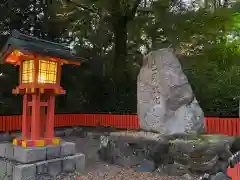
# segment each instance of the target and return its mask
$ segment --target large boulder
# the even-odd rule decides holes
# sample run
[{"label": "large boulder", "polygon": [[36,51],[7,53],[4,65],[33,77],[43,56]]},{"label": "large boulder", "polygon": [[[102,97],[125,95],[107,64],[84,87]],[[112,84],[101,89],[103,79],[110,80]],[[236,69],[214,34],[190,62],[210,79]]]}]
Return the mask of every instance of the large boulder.
[{"label": "large boulder", "polygon": [[150,53],[144,58],[142,67],[138,76],[137,89],[138,111],[138,115],[140,122],[141,130],[156,132],[167,135],[178,133],[198,133],[203,131],[204,123],[204,114],[197,101],[193,93],[190,85],[185,74],[183,73],[180,62],[178,60],[171,49],[161,49]]}]

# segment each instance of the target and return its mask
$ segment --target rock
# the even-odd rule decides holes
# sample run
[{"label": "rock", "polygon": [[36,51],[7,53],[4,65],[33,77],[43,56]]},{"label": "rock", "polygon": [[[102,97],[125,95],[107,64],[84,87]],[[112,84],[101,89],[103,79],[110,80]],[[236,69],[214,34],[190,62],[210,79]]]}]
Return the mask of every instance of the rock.
[{"label": "rock", "polygon": [[174,162],[173,164],[168,164],[163,167],[163,172],[166,172],[164,173],[170,176],[181,176],[185,174],[188,174],[189,172],[189,171],[188,167],[178,163]]},{"label": "rock", "polygon": [[[227,136],[221,135],[198,135],[192,136],[194,135],[188,136],[186,137],[181,137],[174,140],[173,139],[168,142],[170,143],[169,150],[169,156],[173,157],[174,161],[183,165],[187,165],[189,169],[193,172],[201,172],[216,173],[220,171],[225,172],[225,168],[227,164],[227,161],[219,161],[219,156],[223,154],[227,154],[230,146],[233,141],[233,138]],[[219,163],[224,162],[226,163]]]},{"label": "rock", "polygon": [[87,131],[84,131],[84,129],[80,127],[74,127],[73,129],[73,133],[70,135],[77,137],[84,138],[88,135]]},{"label": "rock", "polygon": [[164,164],[173,163],[173,159],[170,157],[169,156],[169,146],[170,146],[169,142],[163,139],[164,140],[157,141],[155,146],[150,150],[150,154],[149,154],[151,159],[156,163],[154,164],[159,164],[157,165]]},{"label": "rock", "polygon": [[193,177],[189,174],[185,174],[182,176],[184,179],[185,180],[193,180]]},{"label": "rock", "polygon": [[64,131],[65,136],[71,136],[73,134],[74,130],[73,128],[66,128]]},{"label": "rock", "polygon": [[190,173],[204,173],[215,174],[220,171],[225,173],[227,169],[228,163],[223,157],[219,158],[224,154],[226,154],[235,138],[222,135],[210,135],[178,134],[166,136],[159,136],[156,138],[152,138],[141,136],[137,137],[137,131],[134,137],[124,134],[111,134],[108,136],[100,136],[100,145],[99,156],[101,160],[105,161],[127,168],[135,168],[136,171],[146,171],[150,172],[155,166],[159,167],[154,172],[159,175],[172,175],[179,176]]},{"label": "rock", "polygon": [[99,139],[101,139],[101,141],[99,153],[99,158],[102,160],[127,168],[134,166],[136,166],[142,163],[146,157],[146,153],[144,152],[145,150],[141,148],[140,149],[136,149],[137,145],[136,147],[132,141],[132,143],[128,141],[124,141],[120,138],[103,136]]},{"label": "rock", "polygon": [[228,159],[228,164],[230,168],[236,167],[234,166],[240,162],[240,151],[239,151],[237,152]]},{"label": "rock", "polygon": [[55,136],[58,137],[64,137],[65,136],[65,132],[63,128],[59,128],[55,130]]},{"label": "rock", "polygon": [[204,116],[203,112],[194,96],[190,85],[185,74],[183,72],[180,63],[173,53],[171,49],[160,49],[160,50],[149,53],[144,59],[142,67],[138,76],[137,88],[138,110],[138,115],[140,122],[140,126],[142,130],[156,132],[164,134],[187,133],[196,133],[203,132],[204,123]]},{"label": "rock", "polygon": [[207,172],[211,171],[216,164],[217,164],[218,160],[218,156],[217,155],[209,161],[201,162],[200,163],[197,161],[192,161],[190,164],[190,169],[195,172]]},{"label": "rock", "polygon": [[213,180],[230,180],[230,178],[225,174],[221,172],[217,173],[212,179]]},{"label": "rock", "polygon": [[238,137],[235,137],[234,141],[231,147],[231,151],[232,153],[236,153],[236,152],[240,151],[240,136],[236,136]]},{"label": "rock", "polygon": [[220,172],[227,173],[228,163],[227,161],[218,161],[216,165],[216,171],[214,172],[212,170],[212,173],[215,173]]},{"label": "rock", "polygon": [[145,159],[141,164],[134,168],[135,171],[138,172],[153,172],[156,168],[154,162],[149,160]]},{"label": "rock", "polygon": [[199,178],[199,180],[210,180],[211,176],[209,174],[205,173],[204,175]]},{"label": "rock", "polygon": [[219,159],[224,161],[228,161],[229,158],[233,155],[231,151],[230,150],[229,146],[227,147],[226,148],[223,152],[220,152],[219,155]]}]

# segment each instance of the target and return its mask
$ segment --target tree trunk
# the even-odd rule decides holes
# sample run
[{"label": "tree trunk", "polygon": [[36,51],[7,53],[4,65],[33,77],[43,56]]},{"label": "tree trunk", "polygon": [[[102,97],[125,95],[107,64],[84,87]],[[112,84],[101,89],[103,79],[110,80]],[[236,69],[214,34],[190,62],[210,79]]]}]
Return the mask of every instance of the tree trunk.
[{"label": "tree trunk", "polygon": [[127,50],[127,19],[123,16],[119,16],[121,17],[115,19],[119,19],[113,23],[114,37],[114,44],[115,44],[114,48],[114,52],[113,69],[114,73],[119,79],[124,74],[125,64],[126,66]]},{"label": "tree trunk", "polygon": [[223,7],[228,7],[229,5],[229,0],[224,0]]}]

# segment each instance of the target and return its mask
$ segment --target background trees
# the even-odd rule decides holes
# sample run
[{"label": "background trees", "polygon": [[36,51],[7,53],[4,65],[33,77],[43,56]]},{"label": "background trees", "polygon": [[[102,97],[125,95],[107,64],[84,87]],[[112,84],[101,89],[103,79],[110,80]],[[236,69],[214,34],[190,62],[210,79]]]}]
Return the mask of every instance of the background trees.
[{"label": "background trees", "polygon": [[[171,47],[175,49],[179,57],[196,95],[206,115],[219,116],[238,116],[238,104],[240,83],[239,48],[240,4],[230,0],[110,0],[83,0],[29,1],[12,0],[0,2],[0,32],[1,36],[0,45],[3,45],[10,30],[17,29],[28,34],[66,44],[79,55],[87,59],[80,67],[64,67],[63,72],[62,84],[68,91],[67,96],[57,98],[57,111],[73,113],[89,112],[136,113],[136,80],[141,64],[143,55],[150,51],[164,47]],[[17,84],[17,69],[2,64],[0,71],[4,74],[0,78],[0,114],[6,114],[19,113],[21,104],[20,98],[11,96],[11,89]]]}]

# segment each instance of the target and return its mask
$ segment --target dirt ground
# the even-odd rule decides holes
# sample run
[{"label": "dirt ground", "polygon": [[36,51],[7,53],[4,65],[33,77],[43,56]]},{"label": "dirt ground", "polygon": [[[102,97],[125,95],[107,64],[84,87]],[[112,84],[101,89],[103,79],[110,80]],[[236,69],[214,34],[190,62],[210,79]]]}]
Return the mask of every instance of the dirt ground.
[{"label": "dirt ground", "polygon": [[[82,137],[70,136],[63,139],[67,141],[75,142],[76,144],[77,151],[85,154],[86,156],[86,170],[84,174],[74,176],[74,179],[85,180],[146,180],[144,179],[153,180],[184,180],[182,179],[189,180],[193,180],[196,178],[186,177],[171,177],[154,175],[151,173],[137,173],[130,169],[125,169],[115,165],[104,163],[106,162],[101,162],[98,157],[97,152],[100,146],[100,142],[99,135],[94,134],[93,135],[91,131],[86,137]],[[73,179],[73,177],[69,178],[66,179]]]}]

